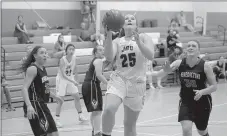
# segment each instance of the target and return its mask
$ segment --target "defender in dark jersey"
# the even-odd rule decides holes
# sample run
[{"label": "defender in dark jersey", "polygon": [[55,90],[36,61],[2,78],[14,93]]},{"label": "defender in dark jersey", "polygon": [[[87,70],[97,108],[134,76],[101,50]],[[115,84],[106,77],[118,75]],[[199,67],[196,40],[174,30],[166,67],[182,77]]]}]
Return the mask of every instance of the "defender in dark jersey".
[{"label": "defender in dark jersey", "polygon": [[[168,72],[173,71],[177,69],[179,70],[179,76],[181,83],[180,97],[179,110],[178,121],[182,124],[183,136],[192,136],[192,123],[194,122],[197,128],[198,132],[201,136],[209,136],[207,128],[208,123],[210,114],[212,109],[212,104],[211,93],[217,90],[217,86],[217,82],[216,84],[215,76],[210,65],[202,59],[199,58],[199,52],[200,46],[199,42],[195,41],[189,41],[186,48],[187,56],[182,60],[178,60],[174,61],[171,65],[167,62],[164,68],[165,69],[158,72],[152,74],[158,76],[159,76]],[[208,82],[209,86],[206,86]]]},{"label": "defender in dark jersey", "polygon": [[93,130],[92,135],[95,136],[100,136],[102,135],[100,131],[101,131],[101,113],[103,104],[101,87],[100,86],[100,82],[107,84],[107,80],[106,79],[103,75],[102,73],[103,71],[103,63],[102,59],[104,58],[104,48],[101,46],[96,46],[93,51],[94,58],[93,59],[90,64],[88,71],[87,70],[83,85],[82,86],[82,93],[84,101],[85,104],[88,112],[92,112],[91,115],[90,119],[92,126]]},{"label": "defender in dark jersey", "polygon": [[24,62],[22,66],[22,68],[25,73],[25,81],[23,87],[23,96],[25,100],[25,102],[27,106],[27,116],[29,120],[32,129],[35,136],[58,136],[58,134],[56,126],[50,111],[47,106],[46,102],[48,102],[50,93],[49,88],[49,83],[46,70],[45,69],[44,65],[47,59],[47,56],[46,49],[40,46],[36,46],[31,52],[27,58]]}]

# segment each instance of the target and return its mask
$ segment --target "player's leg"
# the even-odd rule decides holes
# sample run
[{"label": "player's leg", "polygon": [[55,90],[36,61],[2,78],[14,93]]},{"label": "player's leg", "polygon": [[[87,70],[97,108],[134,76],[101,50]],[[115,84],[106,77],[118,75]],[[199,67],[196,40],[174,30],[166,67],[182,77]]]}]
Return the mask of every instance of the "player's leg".
[{"label": "player's leg", "polygon": [[45,114],[47,122],[48,122],[48,128],[46,132],[47,134],[47,136],[59,136],[58,130],[56,126],[55,122],[51,114],[51,113],[46,104],[41,104],[40,106],[42,107],[43,111],[44,115]]},{"label": "player's leg", "polygon": [[128,92],[126,97],[123,103],[124,103],[124,136],[136,136],[136,123],[140,112],[143,108],[145,100],[145,96],[144,96],[146,93],[146,84],[142,82],[137,82],[139,83],[135,83],[131,86],[128,86]]},{"label": "player's leg", "polygon": [[121,98],[118,96],[114,94],[108,93],[110,94],[106,94],[106,99],[104,109],[102,115],[102,130],[103,136],[111,136],[112,130],[115,124],[115,115],[119,107],[122,102],[122,98]]},{"label": "player's leg", "polygon": [[100,134],[101,132],[101,115],[102,111],[93,111],[91,114],[93,120],[92,124],[93,122],[93,131],[94,135]]},{"label": "player's leg", "polygon": [[57,99],[55,99],[57,104],[56,109],[56,114],[55,112],[56,118],[56,123],[57,127],[63,127],[63,126],[60,121],[60,115],[62,106],[64,102],[64,99],[62,95],[62,97],[60,96],[56,96]]},{"label": "player's leg", "polygon": [[[153,85],[153,81],[152,76],[150,71],[149,70],[146,74],[147,84],[148,87],[149,84],[149,89],[153,89],[154,90],[155,89]],[[147,89],[148,89],[148,88],[147,88]]]},{"label": "player's leg", "polygon": [[79,121],[85,121],[88,119],[86,118],[82,115],[82,111],[80,99],[78,88],[74,85],[72,84],[68,84],[67,87],[67,93],[71,95],[74,99],[75,109],[76,107],[79,117]]},{"label": "player's leg", "polygon": [[49,133],[56,132],[58,131],[56,127],[55,121],[54,121],[52,116],[46,104],[37,101],[35,102],[31,102],[32,105],[36,113],[36,115],[33,119],[29,119],[29,122],[34,135],[36,136],[40,136],[47,135]]},{"label": "player's leg", "polygon": [[180,122],[181,123],[183,136],[192,136],[192,132],[193,118],[193,110],[192,106],[189,106],[185,104],[181,104],[183,103],[180,100],[179,109],[178,122]]},{"label": "player's leg", "polygon": [[103,136],[110,136],[112,132],[112,130],[115,124],[115,115],[119,107],[126,95],[126,89],[125,82],[122,80],[123,79],[116,74],[114,73],[110,75],[110,80],[108,83],[107,88],[107,92],[105,98],[106,99],[102,115],[102,128]]},{"label": "player's leg", "polygon": [[129,107],[125,105],[124,108],[124,136],[136,136],[136,123],[139,116],[140,111],[135,111],[130,108]]},{"label": "player's leg", "polygon": [[185,120],[180,122],[182,127],[183,136],[192,136],[192,128],[193,122],[189,120]]},{"label": "player's leg", "polygon": [[102,132],[101,134],[101,116],[103,108],[101,107],[103,107],[102,92],[100,85],[100,84],[93,83],[95,84],[93,84],[94,86],[92,90],[93,92],[92,96],[93,100],[96,100],[96,104],[97,103],[95,107],[94,105],[94,109],[92,113],[93,123],[93,132],[94,136],[101,136]]},{"label": "player's leg", "polygon": [[201,103],[195,108],[197,109],[195,113],[196,113],[195,116],[195,123],[198,133],[202,136],[209,136],[208,130],[207,126],[208,126],[209,119],[212,108],[212,101],[210,96],[203,96],[208,98],[204,99],[202,99],[203,103],[201,105]]},{"label": "player's leg", "polygon": [[55,99],[57,102],[56,110],[56,114],[54,115],[56,115],[55,120],[56,118],[56,123],[57,127],[63,127],[63,126],[60,121],[60,115],[62,106],[64,102],[64,97],[66,93],[67,85],[65,82],[64,83],[62,79],[61,81],[59,77],[57,77],[56,80],[56,95],[53,95]]},{"label": "player's leg", "polygon": [[162,80],[163,77],[157,77],[157,88],[161,89],[164,88],[161,84]]}]

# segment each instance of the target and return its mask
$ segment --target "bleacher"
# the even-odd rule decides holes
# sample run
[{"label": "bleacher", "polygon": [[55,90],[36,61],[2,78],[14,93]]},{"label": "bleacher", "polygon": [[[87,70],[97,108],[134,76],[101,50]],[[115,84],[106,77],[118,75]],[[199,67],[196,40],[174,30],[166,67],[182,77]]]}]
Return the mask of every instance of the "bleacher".
[{"label": "bleacher", "polygon": [[[20,66],[20,59],[26,55],[26,49],[25,47],[29,44],[18,44],[17,38],[13,37],[8,33],[4,33],[2,39],[2,45],[6,52],[5,56],[6,66],[6,71],[5,73],[8,84],[8,88],[11,94],[13,106],[16,107],[21,107],[23,99],[21,93],[22,86],[23,82],[23,78],[22,74],[18,74],[18,69]],[[208,53],[211,60],[217,60],[221,56],[226,56],[227,51],[227,47],[223,46],[223,42],[219,39],[214,38],[210,36],[204,36],[196,35],[190,32],[186,32],[184,29],[180,29],[180,39],[184,44],[188,41],[193,39],[197,40],[201,42],[201,54]],[[91,51],[83,51],[82,49],[88,48],[92,48],[95,46],[90,42],[77,42],[77,37],[79,30],[70,30],[72,35],[67,35],[68,42],[73,43],[76,47],[77,61],[78,67],[79,81],[82,85],[84,79],[85,73],[92,58]],[[68,32],[68,30],[32,30],[32,33],[36,36],[30,39],[35,43],[31,46],[41,45],[47,49],[50,54],[54,46],[53,40],[55,39],[47,36],[52,33],[57,33]],[[46,64],[47,73],[50,78],[50,85],[53,91],[55,91],[55,79],[57,72],[57,67],[58,59],[49,58]],[[140,28],[138,32],[151,33],[160,33],[159,40],[165,40],[167,36],[167,27],[157,27],[155,28]],[[167,58],[155,58],[158,64],[159,68],[164,63]],[[105,77],[109,78],[111,71],[104,72]],[[71,100],[72,98],[66,95],[65,100]],[[105,90],[105,86],[103,86],[102,89]],[[155,56],[158,57],[157,53]],[[6,103],[5,99],[3,102]],[[47,39],[52,39],[48,41]],[[82,90],[79,88],[80,92]]]}]

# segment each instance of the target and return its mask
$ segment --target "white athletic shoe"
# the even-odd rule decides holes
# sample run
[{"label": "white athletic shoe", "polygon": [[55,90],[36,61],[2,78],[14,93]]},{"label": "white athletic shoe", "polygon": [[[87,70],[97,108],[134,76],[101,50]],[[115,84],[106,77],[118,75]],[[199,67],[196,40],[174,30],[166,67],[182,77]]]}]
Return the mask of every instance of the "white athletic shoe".
[{"label": "white athletic shoe", "polygon": [[148,84],[150,85],[150,89],[154,90],[155,88],[153,85],[153,83]]},{"label": "white athletic shoe", "polygon": [[55,121],[57,129],[58,128],[62,128],[63,126],[60,122],[60,117],[56,117]]},{"label": "white athletic shoe", "polygon": [[89,119],[85,118],[81,113],[79,116],[79,121],[87,121]]}]

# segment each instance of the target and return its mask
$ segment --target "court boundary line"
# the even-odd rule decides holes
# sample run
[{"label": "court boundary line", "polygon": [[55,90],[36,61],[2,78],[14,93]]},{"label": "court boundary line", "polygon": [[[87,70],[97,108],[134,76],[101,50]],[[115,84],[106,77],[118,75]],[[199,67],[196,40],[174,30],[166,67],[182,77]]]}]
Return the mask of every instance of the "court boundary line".
[{"label": "court boundary line", "polygon": [[[177,114],[173,114],[168,116],[165,116],[160,118],[149,120],[144,121],[136,123],[139,124],[144,124],[145,123],[154,121],[163,119],[173,117],[178,115],[178,112]],[[225,105],[227,105],[227,102],[225,103],[214,105],[213,104],[212,108],[219,107]]]},{"label": "court boundary line", "polygon": [[[156,136],[168,136],[170,135],[165,135],[155,134],[149,133],[137,132],[137,135],[143,135]],[[114,130],[113,131],[115,132],[124,133],[124,131]]]},{"label": "court boundary line", "polygon": [[[143,122],[138,122],[137,125],[139,125],[149,122],[160,120],[167,118],[173,117],[179,114],[173,114],[171,115],[162,117],[150,120],[142,121]],[[4,136],[13,136],[15,135],[20,136],[24,136],[25,134],[30,135],[32,135],[32,131],[28,131],[26,132],[16,133],[2,134]],[[87,126],[87,129],[83,129],[83,128],[78,129],[78,127],[73,127],[75,128],[68,128],[58,129],[58,132],[64,132],[71,129],[76,129],[73,131],[81,131],[90,130],[90,129],[89,130]],[[211,107],[216,108],[214,107],[219,107],[225,105],[227,105],[227,103],[223,103],[221,104],[214,105]],[[114,127],[113,132],[114,131],[115,131],[114,129],[116,129],[124,127],[125,126],[122,125],[118,126]],[[170,136],[176,136],[181,134],[183,133],[179,133],[175,134]],[[156,134],[156,136],[160,136],[162,135]],[[92,127],[88,127],[90,128]],[[149,134],[148,132],[147,134]],[[146,135],[145,133],[144,135]]]}]

